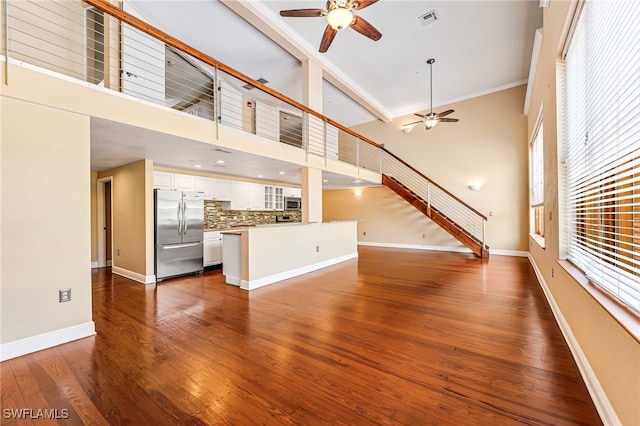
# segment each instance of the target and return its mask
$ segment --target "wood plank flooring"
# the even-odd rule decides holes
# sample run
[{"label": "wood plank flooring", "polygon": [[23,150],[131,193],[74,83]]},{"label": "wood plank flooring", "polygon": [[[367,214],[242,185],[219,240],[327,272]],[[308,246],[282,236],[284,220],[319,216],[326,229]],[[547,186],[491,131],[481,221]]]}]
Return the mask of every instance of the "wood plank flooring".
[{"label": "wood plank flooring", "polygon": [[101,269],[93,271],[93,314],[98,335],[1,363],[3,410],[24,408],[69,410],[67,420],[20,420],[1,418],[1,424],[138,425],[327,425],[596,425],[601,423],[527,259],[493,255],[487,262],[470,254],[360,247],[360,258],[247,293],[225,283],[219,269],[146,287]]}]

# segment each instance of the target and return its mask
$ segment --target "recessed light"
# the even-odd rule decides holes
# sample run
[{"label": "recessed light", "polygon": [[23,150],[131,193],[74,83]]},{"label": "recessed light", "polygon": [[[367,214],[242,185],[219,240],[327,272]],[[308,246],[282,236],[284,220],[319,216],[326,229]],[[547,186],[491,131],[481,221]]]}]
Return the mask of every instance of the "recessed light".
[{"label": "recessed light", "polygon": [[284,171],[280,171],[279,173],[280,175],[284,175],[286,173]]},{"label": "recessed light", "polygon": [[256,177],[260,178],[263,178],[263,175],[259,175]]},{"label": "recessed light", "polygon": [[360,183],[363,181],[359,179],[355,179],[354,182],[355,183]]},{"label": "recessed light", "polygon": [[203,167],[199,164],[194,165],[195,168],[199,168]]},{"label": "recessed light", "polygon": [[223,164],[226,162],[223,160],[217,160],[216,163],[219,164]]},{"label": "recessed light", "polygon": [[330,181],[328,179],[324,179],[323,182],[326,183]]}]

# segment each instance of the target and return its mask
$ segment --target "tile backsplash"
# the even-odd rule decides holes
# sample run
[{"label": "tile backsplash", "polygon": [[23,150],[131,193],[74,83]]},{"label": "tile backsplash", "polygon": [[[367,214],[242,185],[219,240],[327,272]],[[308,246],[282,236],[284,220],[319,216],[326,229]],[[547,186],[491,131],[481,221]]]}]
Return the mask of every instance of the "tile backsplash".
[{"label": "tile backsplash", "polygon": [[235,226],[245,226],[267,224],[276,224],[276,216],[286,215],[291,217],[294,222],[302,222],[302,216],[300,211],[249,211],[225,210],[223,207],[226,202],[220,201],[204,201],[204,229],[228,229]]}]

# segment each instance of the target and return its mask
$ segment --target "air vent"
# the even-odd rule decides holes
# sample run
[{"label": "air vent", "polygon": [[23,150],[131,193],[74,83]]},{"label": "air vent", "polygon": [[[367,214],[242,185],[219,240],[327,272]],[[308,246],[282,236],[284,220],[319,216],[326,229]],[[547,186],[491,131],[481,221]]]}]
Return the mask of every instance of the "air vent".
[{"label": "air vent", "polygon": [[[245,84],[247,85],[241,86],[247,90],[251,90],[255,88],[255,86],[249,84]],[[256,80],[256,81],[262,84],[265,84],[269,82],[267,80],[263,78],[260,78]]]},{"label": "air vent", "polygon": [[426,26],[435,23],[439,18],[437,12],[433,10],[424,14],[417,18],[422,26]]}]

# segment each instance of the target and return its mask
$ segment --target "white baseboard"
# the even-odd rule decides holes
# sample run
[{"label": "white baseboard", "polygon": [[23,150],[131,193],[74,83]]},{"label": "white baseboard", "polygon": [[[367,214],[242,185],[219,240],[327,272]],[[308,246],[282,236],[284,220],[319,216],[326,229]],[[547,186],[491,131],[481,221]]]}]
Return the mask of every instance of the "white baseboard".
[{"label": "white baseboard", "polygon": [[339,263],[356,258],[358,257],[358,253],[354,252],[349,254],[313,264],[276,274],[254,280],[247,281],[245,280],[241,280],[240,287],[245,290],[251,290],[271,284],[280,281],[291,278]]},{"label": "white baseboard", "polygon": [[518,257],[529,257],[529,252],[525,251],[510,250],[490,249],[490,255],[500,255]]},{"label": "white baseboard", "polygon": [[[466,247],[462,246],[457,247],[455,246],[437,246],[413,244],[390,243],[380,242],[365,242],[359,241],[357,245],[376,247],[397,248],[425,250],[455,252],[472,253],[472,251]],[[521,257],[528,257],[528,252],[524,251],[490,249],[490,254]]]},{"label": "white baseboard", "polygon": [[0,361],[3,361],[69,342],[94,335],[96,334],[94,321],[90,321],[85,323],[70,327],[38,335],[7,343],[0,345]]},{"label": "white baseboard", "polygon": [[591,397],[604,425],[622,425],[614,409],[602,387],[595,373],[591,367],[578,342],[572,332],[553,296],[542,274],[530,253],[528,257],[555,318],[568,345]]},{"label": "white baseboard", "polygon": [[472,253],[471,249],[461,246],[457,247],[451,246],[436,246],[413,244],[394,243],[378,242],[368,242],[358,241],[357,245],[365,246],[408,249],[441,251],[456,252]]},{"label": "white baseboard", "polygon": [[155,275],[147,275],[147,276],[131,271],[125,269],[117,266],[112,266],[112,273],[125,277],[144,284],[152,284],[156,282],[156,278]]}]

